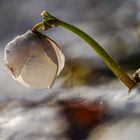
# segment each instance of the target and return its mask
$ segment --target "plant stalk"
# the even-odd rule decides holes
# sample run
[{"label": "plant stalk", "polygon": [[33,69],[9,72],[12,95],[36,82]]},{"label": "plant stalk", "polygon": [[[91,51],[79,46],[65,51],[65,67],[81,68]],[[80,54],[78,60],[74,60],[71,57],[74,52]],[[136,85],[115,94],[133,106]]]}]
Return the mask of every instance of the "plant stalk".
[{"label": "plant stalk", "polygon": [[[53,26],[65,28],[65,29],[69,30],[77,35],[82,39],[97,53],[103,60],[110,69],[116,76],[119,79],[131,90],[136,84],[126,73],[113,59],[98,43],[87,34],[81,30],[74,26],[70,24],[60,20],[54,17],[47,12],[43,12],[42,15],[44,19],[44,21],[43,22],[38,24],[34,26],[32,30],[35,31],[41,29],[42,27],[46,29],[53,27]],[[42,24],[43,23],[45,24]]]}]

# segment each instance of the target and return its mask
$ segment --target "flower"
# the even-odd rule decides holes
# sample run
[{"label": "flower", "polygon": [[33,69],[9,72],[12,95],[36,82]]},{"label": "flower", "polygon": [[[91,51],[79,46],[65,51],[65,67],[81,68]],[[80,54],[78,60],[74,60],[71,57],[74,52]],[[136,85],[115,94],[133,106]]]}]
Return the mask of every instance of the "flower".
[{"label": "flower", "polygon": [[33,32],[30,30],[24,34],[20,36],[18,36],[13,40],[6,45],[4,54],[5,52],[4,60],[6,68],[8,69],[14,79],[18,81],[26,86],[35,88],[39,89],[52,87],[53,83],[57,75],[58,76],[62,70],[64,66],[65,58],[62,52],[58,46],[53,40],[39,32]]}]

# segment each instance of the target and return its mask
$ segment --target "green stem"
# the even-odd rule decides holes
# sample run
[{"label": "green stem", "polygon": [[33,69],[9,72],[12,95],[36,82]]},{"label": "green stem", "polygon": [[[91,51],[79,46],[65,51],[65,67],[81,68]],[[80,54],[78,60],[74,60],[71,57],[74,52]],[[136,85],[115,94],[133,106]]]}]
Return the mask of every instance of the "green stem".
[{"label": "green stem", "polygon": [[37,30],[42,28],[43,26],[44,28],[44,23],[42,22],[40,22],[34,26],[32,30],[33,31],[37,31]]},{"label": "green stem", "polygon": [[[52,16],[48,13],[47,12],[43,12],[42,15],[44,19],[44,25],[41,27],[40,24],[36,25],[34,29],[33,27],[33,31],[37,30],[41,28],[44,26],[47,29],[52,27],[53,26],[57,26],[65,28],[69,30],[77,35],[87,43],[103,60],[116,76],[130,89],[132,89],[136,84],[126,73],[113,59],[97,42],[84,32],[76,27],[70,24],[57,19],[58,18],[56,18]],[[38,29],[37,27],[38,25]]]}]

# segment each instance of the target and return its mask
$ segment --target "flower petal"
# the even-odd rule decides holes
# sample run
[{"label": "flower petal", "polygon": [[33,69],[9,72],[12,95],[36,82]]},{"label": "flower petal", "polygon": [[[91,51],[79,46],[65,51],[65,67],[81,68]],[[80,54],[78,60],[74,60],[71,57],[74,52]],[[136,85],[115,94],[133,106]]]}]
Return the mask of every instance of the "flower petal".
[{"label": "flower petal", "polygon": [[52,87],[53,84],[56,77],[57,69],[57,65],[48,57],[44,55],[38,55],[40,56],[36,56],[29,58],[29,59],[24,66],[21,72],[20,78],[19,76],[17,79],[18,81],[25,85],[29,87],[31,87],[39,89],[44,88],[48,88]]},{"label": "flower petal", "polygon": [[56,43],[48,37],[47,37],[55,51],[57,56],[58,62],[58,70],[57,74],[58,76],[64,67],[65,61],[65,56],[64,55]]},{"label": "flower petal", "polygon": [[41,37],[42,42],[41,40],[41,44],[43,45],[41,45],[43,48],[46,54],[50,56],[55,63],[57,63],[58,67],[57,77],[59,75],[63,68],[65,63],[65,57],[61,50],[57,44],[57,43],[47,36],[44,35],[39,32],[36,33]]},{"label": "flower petal", "polygon": [[5,60],[5,65],[11,73],[13,78],[23,84],[29,87],[32,87],[40,89],[43,88],[50,88],[53,84],[56,77],[60,73],[64,66],[64,63],[65,59],[63,54],[57,44],[52,40],[41,33],[39,32],[35,32],[29,31],[24,34],[15,38],[14,40],[7,44],[6,48],[5,49],[5,55],[4,62]]}]

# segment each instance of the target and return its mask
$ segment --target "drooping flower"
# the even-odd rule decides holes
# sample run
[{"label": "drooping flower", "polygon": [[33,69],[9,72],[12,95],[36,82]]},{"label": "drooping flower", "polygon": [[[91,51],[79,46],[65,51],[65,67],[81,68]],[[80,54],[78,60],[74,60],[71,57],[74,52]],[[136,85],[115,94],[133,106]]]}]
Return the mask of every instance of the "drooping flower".
[{"label": "drooping flower", "polygon": [[43,88],[49,88],[53,85],[55,78],[59,75],[62,70],[64,66],[65,58],[62,52],[58,46],[53,40],[39,32],[33,32],[30,30],[24,34],[20,36],[18,36],[13,40],[6,45],[5,50],[5,54],[4,59],[5,65],[12,75],[13,78],[26,86],[40,89]]}]

